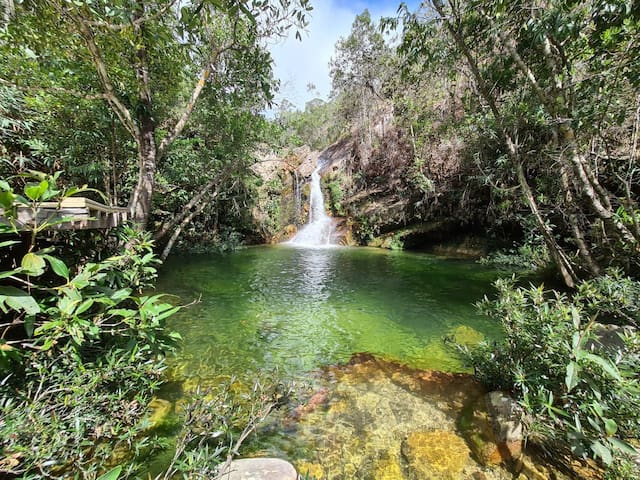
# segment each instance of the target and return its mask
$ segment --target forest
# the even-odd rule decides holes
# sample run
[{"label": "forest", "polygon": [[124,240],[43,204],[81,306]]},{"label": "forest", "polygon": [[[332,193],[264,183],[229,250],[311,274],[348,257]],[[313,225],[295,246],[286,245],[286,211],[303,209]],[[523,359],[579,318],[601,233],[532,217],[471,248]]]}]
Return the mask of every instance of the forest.
[{"label": "forest", "polygon": [[[189,313],[203,298],[179,298],[156,287],[166,261],[203,255],[231,256],[248,246],[287,241],[305,225],[312,195],[306,185],[317,163],[326,207],[342,246],[467,255],[483,267],[503,271],[476,310],[495,321],[501,333],[494,340],[472,345],[454,340],[450,348],[485,389],[508,392],[521,409],[526,445],[569,478],[632,479],[640,477],[640,60],[640,9],[632,0],[429,0],[414,9],[400,3],[394,16],[376,19],[366,9],[355,17],[350,33],[336,43],[330,66],[331,96],[308,101],[303,111],[286,101],[274,102],[280,84],[274,77],[270,43],[293,35],[302,42],[314,12],[311,0],[114,0],[2,0],[0,24],[0,476],[8,478],[146,478],[218,478],[269,416],[289,408],[297,394],[286,378],[261,372],[246,385],[229,384],[192,390],[171,422],[157,422],[158,392],[174,383],[172,357],[184,341],[171,319]],[[128,222],[114,228],[80,230],[68,216],[38,216],[47,203],[60,210],[63,202],[80,196],[107,206],[126,207]],[[148,464],[165,454],[161,472]],[[522,478],[516,463],[507,465],[514,478]]]}]

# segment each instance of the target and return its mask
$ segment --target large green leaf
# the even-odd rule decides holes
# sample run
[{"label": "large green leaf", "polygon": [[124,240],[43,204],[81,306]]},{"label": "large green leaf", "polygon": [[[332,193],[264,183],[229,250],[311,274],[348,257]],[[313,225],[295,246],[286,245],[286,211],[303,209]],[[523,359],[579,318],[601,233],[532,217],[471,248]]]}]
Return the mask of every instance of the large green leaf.
[{"label": "large green leaf", "polygon": [[579,382],[580,380],[579,376],[580,368],[578,364],[572,361],[567,365],[566,372],[565,383],[568,392],[571,392]]},{"label": "large green leaf", "polygon": [[577,351],[576,358],[579,360],[586,360],[590,362],[598,365],[607,373],[616,380],[621,381],[622,378],[618,369],[613,363],[606,359],[597,355],[587,352],[583,350]]},{"label": "large green leaf", "polygon": [[25,195],[31,200],[36,201],[43,199],[44,194],[46,193],[49,187],[49,183],[45,180],[43,180],[38,184],[30,184],[24,187],[24,191]]},{"label": "large green leaf", "polygon": [[69,272],[68,268],[64,262],[56,257],[55,257],[46,254],[42,256],[48,261],[51,266],[52,270],[59,276],[69,281]]},{"label": "large green leaf", "polygon": [[33,315],[40,312],[40,308],[34,298],[26,292],[12,286],[0,286],[0,307],[6,314],[8,311],[7,307],[16,311],[24,311],[29,315]]},{"label": "large green leaf", "polygon": [[97,480],[117,480],[122,470],[122,465],[121,467],[120,465],[115,467],[111,470],[104,474],[100,476]]}]

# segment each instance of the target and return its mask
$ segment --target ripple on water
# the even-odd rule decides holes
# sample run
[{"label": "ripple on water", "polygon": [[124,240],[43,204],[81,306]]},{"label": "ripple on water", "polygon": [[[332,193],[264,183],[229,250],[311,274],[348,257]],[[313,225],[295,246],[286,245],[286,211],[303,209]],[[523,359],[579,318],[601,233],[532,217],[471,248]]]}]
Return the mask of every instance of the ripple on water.
[{"label": "ripple on water", "polygon": [[[171,364],[172,378],[187,388],[214,383],[230,375],[249,378],[256,372],[278,368],[284,377],[305,380],[321,367],[347,363],[355,352],[375,354],[378,360],[367,357],[346,367],[327,369],[323,378],[328,392],[325,406],[305,413],[300,421],[272,427],[265,441],[271,448],[316,472],[317,479],[386,479],[415,478],[401,443],[411,432],[456,431],[457,415],[471,393],[467,377],[450,376],[453,382],[433,381],[435,374],[397,367],[398,361],[413,368],[463,371],[459,358],[443,343],[443,336],[465,333],[473,339],[499,337],[497,325],[477,314],[473,304],[490,290],[497,273],[469,262],[446,261],[432,256],[365,249],[315,249],[259,247],[224,256],[195,256],[169,259],[162,272],[157,289],[180,296],[185,304],[201,295],[201,302],[171,318],[171,326],[184,336],[183,347]],[[480,468],[469,460],[461,472],[472,474]],[[501,479],[500,473],[492,474],[486,479]]]}]

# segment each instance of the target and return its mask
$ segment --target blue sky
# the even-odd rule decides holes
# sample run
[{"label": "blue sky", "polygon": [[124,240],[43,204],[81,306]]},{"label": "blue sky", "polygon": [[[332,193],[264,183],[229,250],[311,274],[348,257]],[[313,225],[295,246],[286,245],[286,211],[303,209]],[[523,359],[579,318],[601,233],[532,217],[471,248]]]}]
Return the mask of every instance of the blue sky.
[{"label": "blue sky", "polygon": [[[334,46],[338,39],[349,34],[354,18],[365,9],[369,10],[373,19],[377,21],[381,16],[393,16],[402,0],[312,0],[313,10],[307,32],[303,33],[301,42],[296,40],[292,34],[285,40],[269,47],[274,58],[274,75],[281,80],[281,88],[275,102],[285,98],[303,110],[305,102],[317,97],[327,99],[330,92],[329,62],[334,53]],[[413,11],[419,4],[419,0],[404,0]],[[311,83],[316,86],[317,92],[308,92],[306,86]]]}]

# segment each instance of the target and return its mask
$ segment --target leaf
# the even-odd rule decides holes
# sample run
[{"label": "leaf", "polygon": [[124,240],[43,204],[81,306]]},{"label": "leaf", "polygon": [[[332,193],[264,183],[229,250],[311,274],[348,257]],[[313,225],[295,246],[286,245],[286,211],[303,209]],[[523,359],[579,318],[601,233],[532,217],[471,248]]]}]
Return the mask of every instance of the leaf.
[{"label": "leaf", "polygon": [[630,455],[637,456],[639,453],[637,449],[630,444],[624,441],[617,438],[611,438],[607,440],[613,448]]},{"label": "leaf", "polygon": [[566,371],[565,384],[567,388],[567,392],[571,392],[580,381],[579,375],[580,371],[580,368],[578,364],[572,361],[567,365]]},{"label": "leaf", "polygon": [[26,292],[12,286],[0,286],[0,307],[3,311],[7,312],[5,305],[16,311],[23,311],[30,315],[34,315],[40,312],[40,308],[34,298]]},{"label": "leaf", "polygon": [[600,442],[596,441],[597,442],[592,443],[590,447],[593,452],[595,457],[598,458],[598,457],[602,460],[603,464],[608,465],[612,462],[612,455],[611,450]]},{"label": "leaf", "polygon": [[8,241],[0,242],[0,248],[1,248],[21,243],[22,242],[14,240],[10,240]]},{"label": "leaf", "polygon": [[576,355],[578,360],[584,359],[590,362],[598,365],[607,373],[616,380],[621,381],[622,379],[619,371],[615,365],[606,359],[594,354],[584,351],[579,351]]},{"label": "leaf", "polygon": [[1,192],[0,193],[0,204],[4,209],[8,210],[12,207],[16,197],[15,196],[11,191],[3,191]]},{"label": "leaf", "polygon": [[97,480],[117,480],[122,470],[122,466],[120,465],[113,468],[113,469],[106,473],[100,476]]},{"label": "leaf", "polygon": [[608,437],[609,436],[614,436],[618,429],[617,423],[612,419],[607,419],[609,418],[605,419],[605,431]]},{"label": "leaf", "polygon": [[48,261],[51,266],[52,270],[59,276],[63,278],[68,281],[69,279],[69,272],[68,268],[64,262],[56,257],[48,255],[42,255]]},{"label": "leaf", "polygon": [[45,260],[40,256],[34,253],[30,252],[25,255],[21,261],[21,265],[24,273],[28,275],[35,276],[39,276],[43,274],[46,266]]},{"label": "leaf", "polygon": [[5,271],[1,271],[0,274],[0,279],[9,277],[21,271],[21,269],[13,269],[15,270]]},{"label": "leaf", "polygon": [[42,180],[39,184],[32,184],[25,186],[24,191],[25,195],[31,200],[36,201],[41,200],[48,188],[49,188],[49,184],[46,180]]}]

